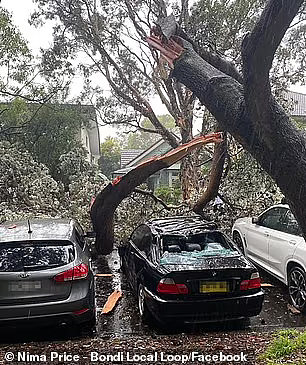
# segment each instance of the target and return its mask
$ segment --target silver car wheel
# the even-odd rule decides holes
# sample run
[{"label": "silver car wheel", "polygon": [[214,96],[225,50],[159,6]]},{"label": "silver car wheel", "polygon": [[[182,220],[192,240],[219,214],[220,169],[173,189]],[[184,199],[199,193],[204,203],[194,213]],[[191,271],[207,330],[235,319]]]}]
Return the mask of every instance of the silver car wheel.
[{"label": "silver car wheel", "polygon": [[306,282],[305,273],[302,269],[298,267],[295,267],[290,270],[288,283],[290,299],[291,299],[292,303],[298,310],[303,311],[306,309]]}]

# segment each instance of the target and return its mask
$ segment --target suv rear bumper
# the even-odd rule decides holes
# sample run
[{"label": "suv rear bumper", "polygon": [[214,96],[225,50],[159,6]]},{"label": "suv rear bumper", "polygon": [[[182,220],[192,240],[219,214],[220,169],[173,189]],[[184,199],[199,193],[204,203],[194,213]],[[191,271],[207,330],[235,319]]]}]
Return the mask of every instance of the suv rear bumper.
[{"label": "suv rear bumper", "polygon": [[[21,325],[28,324],[41,326],[64,324],[79,324],[89,321],[95,317],[95,309],[94,290],[90,289],[84,296],[80,298],[80,292],[77,296],[72,294],[66,299],[61,301],[42,303],[29,304],[5,306],[0,306],[0,325],[14,325],[12,324]],[[79,311],[89,309],[82,314],[76,314],[75,311]]]}]

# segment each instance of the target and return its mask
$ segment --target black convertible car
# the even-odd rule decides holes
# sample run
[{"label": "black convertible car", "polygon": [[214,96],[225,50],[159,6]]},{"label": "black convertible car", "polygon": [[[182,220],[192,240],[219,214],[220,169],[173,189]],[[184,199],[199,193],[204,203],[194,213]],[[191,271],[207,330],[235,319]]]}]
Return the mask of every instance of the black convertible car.
[{"label": "black convertible car", "polygon": [[261,311],[263,299],[259,274],[255,267],[245,258],[231,240],[216,228],[215,224],[207,222],[196,216],[186,217],[181,216],[153,220],[136,228],[128,241],[119,247],[122,267],[135,294],[137,294],[139,311],[143,320],[154,318],[160,322],[175,323],[180,322],[189,323],[232,320],[258,315]]}]

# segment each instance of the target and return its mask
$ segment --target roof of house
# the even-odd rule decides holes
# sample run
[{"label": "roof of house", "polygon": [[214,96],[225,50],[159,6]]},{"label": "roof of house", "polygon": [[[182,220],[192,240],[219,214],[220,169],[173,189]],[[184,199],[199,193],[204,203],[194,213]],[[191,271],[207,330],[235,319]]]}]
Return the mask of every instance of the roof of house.
[{"label": "roof of house", "polygon": [[130,149],[126,150],[123,150],[121,154],[121,158],[120,167],[123,168],[138,156],[144,152],[144,150],[136,149]]},{"label": "roof of house", "polygon": [[[161,139],[156,142],[145,150],[129,150],[123,151],[123,153],[127,152],[127,156],[132,157],[134,152],[134,157],[128,162],[124,165],[121,159],[121,168],[117,170],[112,173],[114,175],[123,175],[127,173],[134,168],[139,164],[144,161],[154,156],[160,156],[166,153],[172,149],[168,142],[161,138]],[[175,164],[167,169],[176,170],[180,168]],[[124,154],[124,158],[127,159]]]}]

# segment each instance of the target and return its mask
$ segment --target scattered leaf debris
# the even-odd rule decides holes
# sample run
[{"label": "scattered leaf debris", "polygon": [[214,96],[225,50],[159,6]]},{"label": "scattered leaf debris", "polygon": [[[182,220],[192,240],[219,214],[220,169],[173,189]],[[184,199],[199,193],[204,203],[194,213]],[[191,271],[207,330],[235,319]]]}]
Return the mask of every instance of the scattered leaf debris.
[{"label": "scattered leaf debris", "polygon": [[301,312],[296,308],[290,304],[288,302],[287,307],[288,309],[291,313],[296,314],[301,314]]}]

